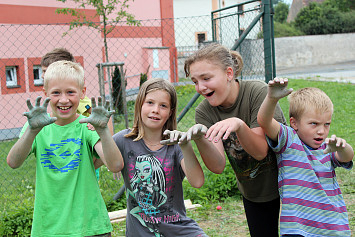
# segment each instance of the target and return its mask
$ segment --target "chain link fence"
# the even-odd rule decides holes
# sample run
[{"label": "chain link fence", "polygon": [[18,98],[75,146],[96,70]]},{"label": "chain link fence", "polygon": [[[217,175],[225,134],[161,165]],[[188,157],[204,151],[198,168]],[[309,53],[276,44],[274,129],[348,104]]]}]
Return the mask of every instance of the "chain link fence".
[{"label": "chain link fence", "polygon": [[[114,119],[115,133],[128,126],[132,126],[133,119],[135,98],[141,82],[149,78],[159,77],[169,80],[175,84],[179,95],[178,115],[188,105],[190,109],[179,122],[178,129],[185,131],[194,124],[194,108],[203,98],[198,99],[196,103],[189,105],[189,101],[195,94],[194,86],[185,76],[183,72],[183,64],[186,58],[204,44],[213,41],[219,42],[230,48],[249,24],[260,11],[260,3],[255,3],[249,7],[229,9],[227,13],[219,14],[219,18],[212,23],[210,15],[196,17],[169,19],[142,20],[139,28],[116,24],[116,29],[108,35],[107,41],[109,62],[114,62],[117,66],[106,67],[102,69],[101,79],[99,79],[100,65],[105,57],[103,38],[100,32],[95,29],[86,27],[77,28],[68,32],[69,26],[65,24],[47,25],[0,25],[0,69],[1,87],[0,102],[1,106],[0,123],[0,153],[2,158],[0,162],[0,170],[2,177],[0,184],[0,209],[2,213],[14,211],[21,207],[32,207],[34,201],[35,179],[35,159],[33,155],[29,156],[26,161],[20,168],[13,170],[6,163],[7,154],[17,139],[20,131],[27,119],[21,114],[27,110],[26,101],[27,97],[34,101],[37,96],[43,96],[40,63],[41,57],[49,51],[58,47],[63,47],[69,50],[84,67],[87,91],[87,97],[102,95],[113,99],[113,105],[116,112]],[[237,50],[241,52],[245,62],[245,67],[242,74],[242,79],[255,79],[264,80],[264,66],[263,43],[262,39],[256,39],[262,27],[259,21]],[[112,178],[112,173],[108,172],[106,168],[101,166],[99,184],[106,202],[110,201],[123,183]],[[124,88],[126,98],[122,100],[122,92]],[[120,83],[123,77],[125,88]],[[161,34],[170,34],[163,38]],[[125,101],[125,110],[121,101]]]}]

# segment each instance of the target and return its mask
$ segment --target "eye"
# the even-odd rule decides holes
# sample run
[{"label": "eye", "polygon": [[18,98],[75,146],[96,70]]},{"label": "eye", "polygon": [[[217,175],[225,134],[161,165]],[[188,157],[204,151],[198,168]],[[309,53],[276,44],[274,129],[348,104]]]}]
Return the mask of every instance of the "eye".
[{"label": "eye", "polygon": [[161,107],[166,108],[168,108],[168,105],[164,104],[162,104]]},{"label": "eye", "polygon": [[325,123],[325,126],[328,127],[330,126],[330,123]]},{"label": "eye", "polygon": [[210,79],[209,77],[205,77],[204,80],[206,81]]},{"label": "eye", "polygon": [[143,171],[143,173],[149,173],[150,172],[150,168],[145,168]]}]

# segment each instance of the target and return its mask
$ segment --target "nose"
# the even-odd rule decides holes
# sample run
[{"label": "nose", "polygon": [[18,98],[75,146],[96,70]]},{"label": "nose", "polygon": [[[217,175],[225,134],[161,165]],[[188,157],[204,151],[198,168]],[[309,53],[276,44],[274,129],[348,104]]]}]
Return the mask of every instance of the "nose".
[{"label": "nose", "polygon": [[64,104],[68,102],[69,102],[69,100],[65,94],[63,93],[60,98],[59,101],[59,102]]},{"label": "nose", "polygon": [[320,126],[317,131],[318,134],[324,134],[325,133],[325,129],[324,126]]},{"label": "nose", "polygon": [[154,104],[156,105],[152,106],[152,112],[154,113],[158,113],[159,111],[159,105],[158,104]]},{"label": "nose", "polygon": [[206,85],[202,82],[199,82],[196,86],[196,90],[200,92],[202,92],[207,89]]}]

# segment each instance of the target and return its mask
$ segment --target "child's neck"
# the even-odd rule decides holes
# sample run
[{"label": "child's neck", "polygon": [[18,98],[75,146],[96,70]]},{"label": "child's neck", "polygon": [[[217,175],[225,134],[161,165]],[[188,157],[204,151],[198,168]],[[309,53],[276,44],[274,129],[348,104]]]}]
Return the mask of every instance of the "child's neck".
[{"label": "child's neck", "polygon": [[157,131],[155,131],[145,130],[145,134],[143,138],[145,144],[152,150],[156,150],[160,149],[163,145],[160,144],[160,142],[162,139],[162,134],[161,130]]},{"label": "child's neck", "polygon": [[80,115],[78,114],[77,113],[69,118],[64,119],[57,116],[52,113],[51,112],[51,117],[57,117],[57,120],[55,122],[56,125],[63,126],[67,125],[75,121]]}]

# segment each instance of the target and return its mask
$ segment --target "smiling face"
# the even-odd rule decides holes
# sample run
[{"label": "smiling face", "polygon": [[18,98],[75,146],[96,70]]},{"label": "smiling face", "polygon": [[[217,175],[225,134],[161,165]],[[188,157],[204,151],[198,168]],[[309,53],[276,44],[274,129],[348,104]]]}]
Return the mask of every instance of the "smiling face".
[{"label": "smiling face", "polygon": [[148,93],[145,98],[142,105],[141,110],[141,116],[142,122],[144,129],[153,130],[162,130],[164,125],[169,118],[171,114],[170,95],[164,90],[155,90]]},{"label": "smiling face", "polygon": [[329,132],[332,115],[332,111],[319,113],[319,111],[307,109],[300,117],[300,119],[296,119],[291,116],[290,121],[291,126],[296,130],[299,137],[305,144],[315,149],[319,148],[328,136]]},{"label": "smiling face", "polygon": [[45,89],[45,95],[51,99],[50,103],[52,111],[52,117],[57,117],[57,121],[55,123],[62,126],[70,123],[74,121],[78,118],[78,114],[76,113],[80,100],[84,98],[85,94],[85,87],[81,90],[77,81],[70,79],[62,80],[56,79],[48,81],[48,84]]},{"label": "smiling face", "polygon": [[233,78],[233,70],[230,66],[225,70],[219,65],[206,60],[203,60],[192,63],[190,67],[190,73],[191,79],[195,85],[195,90],[200,94],[205,97],[212,106],[218,106],[229,107],[233,105],[236,99],[237,95],[235,88],[235,84],[237,83]]}]

